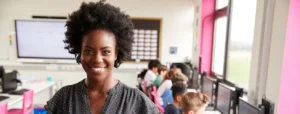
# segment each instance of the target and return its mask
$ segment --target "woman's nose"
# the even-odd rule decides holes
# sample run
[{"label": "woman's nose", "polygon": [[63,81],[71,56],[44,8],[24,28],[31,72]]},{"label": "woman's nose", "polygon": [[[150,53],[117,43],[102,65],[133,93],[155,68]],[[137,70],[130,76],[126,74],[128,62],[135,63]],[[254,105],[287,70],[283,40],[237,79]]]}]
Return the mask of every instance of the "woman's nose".
[{"label": "woman's nose", "polygon": [[102,55],[98,53],[99,54],[96,54],[93,60],[95,62],[103,62],[103,56]]}]

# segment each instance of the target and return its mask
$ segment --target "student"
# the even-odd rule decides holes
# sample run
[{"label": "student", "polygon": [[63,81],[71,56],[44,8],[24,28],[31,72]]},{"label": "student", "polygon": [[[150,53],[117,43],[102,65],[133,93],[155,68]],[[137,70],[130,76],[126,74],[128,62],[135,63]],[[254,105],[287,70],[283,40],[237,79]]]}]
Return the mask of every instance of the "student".
[{"label": "student", "polygon": [[158,88],[162,81],[165,76],[166,72],[167,74],[168,67],[164,65],[159,65],[158,70],[158,74],[159,74],[156,78],[154,82],[154,85]]},{"label": "student", "polygon": [[146,86],[148,87],[152,85],[153,85],[154,82],[157,76],[158,72],[158,66],[160,65],[160,61],[158,60],[150,60],[148,66],[148,70],[146,74],[145,73],[144,81],[146,82]]},{"label": "student", "polygon": [[181,102],[182,96],[186,93],[187,89],[187,88],[186,84],[185,84],[181,82],[176,82],[178,83],[174,83],[171,89],[172,91],[172,95],[174,99],[174,103],[173,101],[170,105],[169,103],[166,108],[165,107],[165,111],[164,114],[180,114],[182,113],[181,106]]},{"label": "student", "polygon": [[182,103],[181,103],[183,114],[204,114],[205,109],[208,104],[209,100],[208,96],[201,93],[189,92],[185,94],[182,98]]},{"label": "student", "polygon": [[66,44],[66,49],[68,49],[71,54],[75,54],[77,62],[82,66],[86,74],[86,78],[75,84],[66,86],[60,89],[47,103],[46,109],[48,114],[126,114],[158,114],[159,112],[155,104],[139,90],[129,87],[120,81],[114,78],[113,73],[113,69],[119,67],[127,58],[131,52],[134,39],[133,36],[133,25],[129,15],[126,14],[117,7],[105,2],[105,0],[99,0],[101,1],[87,3],[83,2],[78,10],[70,14],[66,24],[66,38],[64,41]]},{"label": "student", "polygon": [[181,82],[185,84],[187,84],[188,80],[187,76],[185,75],[181,72],[180,71],[178,75],[175,75],[173,76],[171,81],[173,82],[171,83]]},{"label": "student", "polygon": [[172,85],[172,81],[171,81],[174,76],[176,75],[180,75],[181,73],[180,69],[176,68],[173,68],[169,70],[165,76],[164,80],[163,81],[157,90],[157,94],[159,98],[158,97],[160,105],[163,105],[164,104],[162,96],[165,91],[169,89],[171,89]]}]

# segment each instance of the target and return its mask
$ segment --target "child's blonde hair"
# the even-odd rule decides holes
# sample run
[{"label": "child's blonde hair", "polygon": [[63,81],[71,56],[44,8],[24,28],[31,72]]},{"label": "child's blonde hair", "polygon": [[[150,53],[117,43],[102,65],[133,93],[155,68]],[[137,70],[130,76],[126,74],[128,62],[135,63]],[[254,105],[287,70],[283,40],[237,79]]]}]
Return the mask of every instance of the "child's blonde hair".
[{"label": "child's blonde hair", "polygon": [[201,108],[205,108],[207,105],[209,101],[209,99],[207,95],[201,93],[189,92],[185,94],[184,95],[182,98],[182,111],[185,113],[189,113],[187,112],[192,111],[196,112]]},{"label": "child's blonde hair", "polygon": [[182,82],[186,84],[188,81],[188,80],[187,76],[182,73],[183,72],[178,72],[178,74],[173,75],[172,80],[171,78],[172,83]]}]

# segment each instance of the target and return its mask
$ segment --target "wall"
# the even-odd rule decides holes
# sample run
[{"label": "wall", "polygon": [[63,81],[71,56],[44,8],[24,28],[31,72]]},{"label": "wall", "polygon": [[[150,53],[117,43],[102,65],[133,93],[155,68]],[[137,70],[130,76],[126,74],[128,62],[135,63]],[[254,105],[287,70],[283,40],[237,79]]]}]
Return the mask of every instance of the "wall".
[{"label": "wall", "polygon": [[207,71],[209,76],[211,69],[212,50],[213,41],[214,25],[214,17],[213,13],[215,10],[215,1],[213,0],[203,0],[201,8],[202,8],[201,21],[201,31],[200,36],[201,42],[199,42],[200,44],[200,55],[202,59],[201,62],[201,72],[206,71]]},{"label": "wall", "polygon": [[[165,62],[168,61],[168,62],[183,61],[187,57],[191,58],[192,54],[192,40],[193,22],[194,10],[192,1],[187,1],[177,0],[170,2],[167,0],[153,0],[149,1],[133,0],[108,0],[108,2],[119,7],[133,17],[148,17],[163,18],[162,41],[162,47],[161,49],[162,53],[161,60]],[[16,0],[1,0],[0,3],[1,10],[0,13],[1,20],[0,21],[0,26],[1,30],[0,34],[1,50],[2,53],[0,55],[7,53],[8,43],[8,34],[14,31],[14,19],[30,19],[32,15],[52,15],[65,16],[78,8],[82,1],[83,0],[63,0],[65,1],[55,0],[51,1],[45,0],[28,0],[24,1]],[[174,46],[178,47],[178,55],[169,55],[169,47]]]},{"label": "wall", "polygon": [[200,27],[202,23],[201,21],[202,7],[201,8],[202,4],[202,0],[194,0],[194,15],[193,32],[193,42],[192,49],[193,47],[192,56],[191,62],[193,65],[198,67],[199,65],[200,48],[200,41],[201,27]]},{"label": "wall", "polygon": [[257,104],[258,94],[259,89],[258,91],[259,84],[251,84],[254,83],[259,83],[258,79],[259,80],[260,79],[259,75],[259,71],[261,71],[260,64],[261,63],[260,59],[262,58],[261,51],[262,46],[261,44],[262,34],[265,32],[261,32],[265,29],[263,25],[264,25],[266,21],[265,18],[264,11],[265,13],[265,1],[267,0],[257,0],[256,14],[255,19],[255,25],[253,42],[252,51],[251,63],[250,72],[249,82],[248,93],[248,102],[250,102],[254,104]]},{"label": "wall", "polygon": [[272,35],[272,39],[271,43],[268,70],[267,76],[266,89],[265,94],[266,92],[266,97],[275,102],[275,106],[276,106],[275,110],[275,114],[279,114],[277,112],[278,108],[279,92],[281,75],[282,71],[282,62],[284,53],[284,48],[286,33],[287,21],[289,6],[289,0],[275,0],[274,15],[273,22]]},{"label": "wall", "polygon": [[[193,19],[194,13],[193,2],[189,0],[185,1],[181,0],[174,0],[171,2],[168,0],[153,0],[149,1],[139,0],[106,0],[110,3],[121,8],[124,11],[133,17],[144,17],[163,18],[162,31],[162,45],[161,52],[162,50],[161,60],[163,63],[170,62],[177,62],[184,61],[186,56],[187,57],[191,58],[192,54],[192,49],[193,25]],[[5,64],[21,66],[21,67],[25,65],[15,62],[16,56],[15,42],[11,48],[8,45],[8,35],[14,32],[14,19],[31,19],[31,15],[44,15],[67,16],[71,12],[79,8],[79,6],[82,2],[82,0],[16,0],[1,0],[0,3],[0,64]],[[65,77],[73,74],[66,71],[61,71],[62,73],[56,73],[56,71],[48,71],[58,76]],[[37,71],[33,69],[28,69],[24,75],[28,75],[37,73],[43,75],[45,71]],[[168,53],[171,46],[175,46],[178,47],[177,55],[171,55]],[[121,67],[128,67],[135,68],[135,65],[121,65]],[[130,73],[135,76],[135,71]],[[78,76],[74,76],[76,80],[81,80],[76,78]],[[11,52],[11,54],[7,53]]]},{"label": "wall", "polygon": [[300,52],[297,50],[300,50],[300,32],[299,34],[300,26],[300,1],[298,0],[290,0],[288,18],[286,37],[284,51],[284,55],[283,60],[281,78],[280,83],[280,91],[278,109],[278,114],[299,114],[300,112],[299,108],[300,104],[300,91],[299,93],[300,86],[299,81],[300,83],[300,77],[299,79],[300,72],[299,67],[300,69]]},{"label": "wall", "polygon": [[286,31],[288,13],[289,5],[289,0],[266,0],[262,1],[258,1],[257,4],[255,31],[253,46],[252,57],[251,70],[249,84],[249,89],[248,93],[249,101],[255,104],[260,104],[262,96],[265,96],[269,99],[275,103],[275,113],[273,114],[278,114],[278,106],[279,94],[280,82],[282,70],[282,64],[283,60]]}]

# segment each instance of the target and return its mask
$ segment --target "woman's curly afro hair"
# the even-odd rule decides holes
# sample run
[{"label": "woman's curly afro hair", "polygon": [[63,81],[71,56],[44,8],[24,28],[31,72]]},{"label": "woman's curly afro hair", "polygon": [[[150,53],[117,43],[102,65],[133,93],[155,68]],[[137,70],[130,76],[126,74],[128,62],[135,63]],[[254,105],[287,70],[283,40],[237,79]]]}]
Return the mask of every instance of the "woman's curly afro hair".
[{"label": "woman's curly afro hair", "polygon": [[64,41],[66,45],[65,49],[68,49],[69,53],[75,54],[76,59],[77,63],[80,63],[81,46],[83,37],[84,35],[93,30],[101,29],[110,31],[115,35],[116,39],[116,44],[117,58],[114,65],[117,68],[121,63],[127,59],[129,55],[132,48],[133,41],[133,30],[134,28],[131,20],[129,16],[123,12],[120,11],[120,8],[115,7],[105,2],[105,0],[100,1],[95,3],[95,2],[86,3],[84,2],[81,4],[80,9],[74,12],[70,15],[68,20],[66,24],[67,30],[65,33],[66,37]]}]

